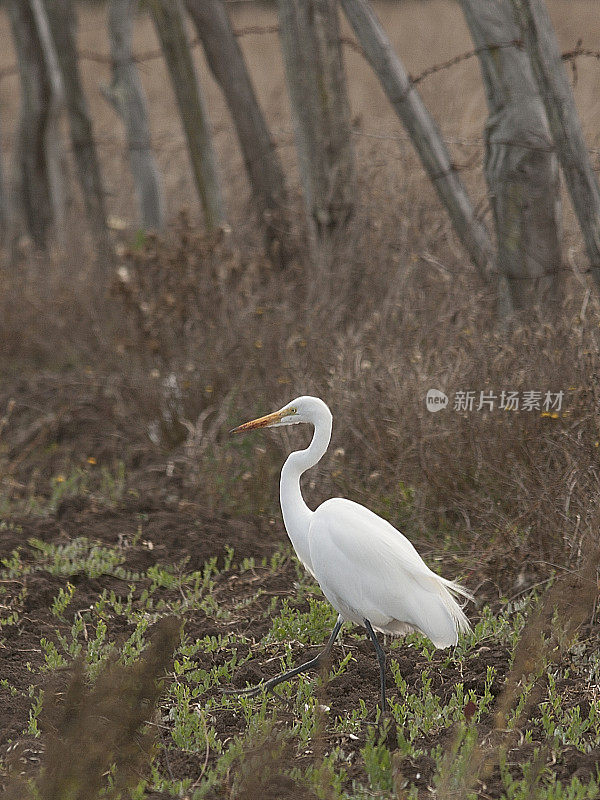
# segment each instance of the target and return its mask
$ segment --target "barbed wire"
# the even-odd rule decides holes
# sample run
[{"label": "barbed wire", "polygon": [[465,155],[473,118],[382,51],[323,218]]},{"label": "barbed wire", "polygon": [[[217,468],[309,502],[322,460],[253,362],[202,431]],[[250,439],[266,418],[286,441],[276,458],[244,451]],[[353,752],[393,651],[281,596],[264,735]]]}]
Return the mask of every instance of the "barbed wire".
[{"label": "barbed wire", "polygon": [[[409,75],[410,82],[415,85],[433,75],[451,68],[487,51],[491,52],[512,47],[523,49],[524,43],[520,38],[509,41],[480,46],[464,52],[444,61],[431,65],[415,76]],[[562,60],[574,64],[577,59],[585,57],[600,61],[600,51],[582,47],[582,39],[579,39],[575,47],[562,53]],[[238,38],[251,35],[267,35],[279,33],[280,29],[279,25],[274,24],[265,26],[251,25],[233,29],[234,36]],[[78,57],[82,60],[109,65],[113,65],[113,59],[110,54],[101,53],[97,51],[83,49],[78,51]],[[153,60],[163,59],[163,53],[160,48],[156,48],[131,55],[131,62],[138,64]],[[365,57],[363,49],[354,38],[347,36],[340,36],[340,43],[357,53]],[[18,74],[18,66],[15,64],[0,68],[0,81],[4,78]],[[201,41],[197,35],[189,39],[189,47],[194,48],[200,45]],[[256,2],[256,0],[225,0],[229,3],[237,3]]]},{"label": "barbed wire", "polygon": [[500,49],[513,48],[523,49],[524,45],[523,41],[519,39],[516,39],[505,42],[500,42],[489,45],[483,45],[458,55],[427,68],[416,76],[409,76],[410,80],[412,84],[417,84],[428,77],[432,75],[450,68],[474,57],[475,56],[487,51],[495,51]]},{"label": "barbed wire", "polygon": [[564,61],[573,60],[579,57],[589,57],[600,61],[600,51],[597,51],[582,47],[582,40],[580,39],[573,50],[562,53],[562,60]]},{"label": "barbed wire", "polygon": [[[410,84],[415,85],[432,76],[473,58],[486,51],[496,51],[509,48],[524,49],[524,43],[520,38],[507,41],[494,43],[477,47],[459,54],[449,59],[434,64],[426,68],[415,76],[409,75]],[[600,62],[600,51],[582,47],[584,42],[580,38],[573,49],[562,52],[562,61],[572,63],[575,72],[575,64],[578,58],[591,58]],[[233,29],[233,34],[238,38],[253,35],[271,35],[279,32],[279,25],[274,24],[262,26],[251,25]],[[411,142],[409,135],[352,129],[354,135],[375,139],[402,142]],[[114,60],[110,54],[81,48],[78,52],[78,59],[112,66]],[[482,137],[471,138],[446,136],[444,142],[462,147],[482,149],[486,140]],[[139,64],[163,58],[163,52],[159,47],[132,54],[130,61]],[[537,146],[515,141],[494,142],[494,144],[551,152],[555,150],[554,145]],[[365,54],[361,46],[352,37],[341,36],[340,43],[366,58]],[[18,75],[18,66],[15,64],[0,68],[0,83],[4,78]],[[191,48],[198,47],[201,43],[199,36],[193,36],[188,43]],[[253,3],[257,0],[224,0],[230,4]],[[588,148],[588,152],[592,155],[600,156],[600,148]],[[116,136],[107,138],[107,141],[120,141]],[[280,133],[287,135],[292,132],[282,129]],[[461,167],[454,165],[457,170],[471,167]]]},{"label": "barbed wire", "polygon": [[[483,45],[428,67],[415,76],[409,75],[410,82],[416,85],[425,79],[437,73],[447,70],[484,52],[515,47],[523,50],[524,44],[520,38],[509,41]],[[249,26],[233,29],[233,34],[238,38],[250,35],[265,35],[279,33],[280,29],[277,24],[267,26]],[[582,47],[580,39],[575,48],[562,54],[563,61],[575,62],[578,57],[591,57],[600,61],[600,51],[596,51]],[[143,63],[147,61],[160,59],[164,56],[162,50],[156,49],[132,55],[131,61],[135,63]],[[90,60],[102,63],[112,64],[111,56],[89,51],[82,51],[79,56],[86,60]],[[340,36],[340,43],[357,53],[366,58],[364,50],[356,40],[348,36]],[[195,48],[201,44],[200,38],[196,36],[189,40],[189,47]],[[254,2],[254,0],[239,0],[243,2]]]},{"label": "barbed wire", "polygon": [[[234,36],[239,37],[250,35],[272,34],[279,32],[279,25],[271,25],[269,26],[245,26],[242,28],[233,29]],[[77,52],[80,59],[109,65],[113,65],[113,59],[109,54],[105,54],[94,51],[84,49]],[[163,58],[163,51],[159,47],[132,55],[130,61],[133,63],[142,63]],[[198,36],[194,36],[188,42],[189,48],[194,48],[200,45],[201,41]]]},{"label": "barbed wire", "polygon": [[[386,133],[353,129],[352,133],[357,136],[381,140],[385,140],[404,143],[412,141],[410,136],[397,133]],[[470,138],[442,135],[443,141],[447,144],[468,148],[474,148],[481,149],[486,145],[486,140],[482,137],[474,137]],[[493,143],[495,144],[510,147],[520,148],[528,150],[546,152],[555,152],[556,148],[552,145],[542,146],[529,145],[523,142],[508,140],[500,140]],[[587,150],[588,154],[600,157],[600,148],[590,146]],[[455,164],[455,168],[459,170],[465,167],[460,167]],[[470,164],[468,168],[472,168]]]},{"label": "barbed wire", "polygon": [[[522,39],[515,39],[510,41],[494,43],[489,45],[484,45],[470,50],[427,68],[414,77],[410,76],[411,82],[417,84],[426,78],[432,75],[450,68],[474,57],[485,51],[495,51],[501,49],[514,47],[520,49],[524,49],[525,45]],[[561,55],[562,60],[566,62],[570,61],[574,64],[575,60],[581,57],[590,57],[596,60],[600,61],[600,51],[583,48],[581,38],[577,43],[576,47],[571,50],[563,52]]]},{"label": "barbed wire", "polygon": [[[157,152],[171,152],[187,149],[187,142],[184,136],[175,137],[170,133],[155,134],[152,138],[152,147]],[[383,141],[387,141],[403,145],[412,143],[411,137],[407,134],[367,130],[353,128],[352,133],[355,137]],[[486,143],[484,137],[463,137],[442,135],[444,143],[458,147],[482,151]],[[478,169],[482,165],[476,153],[466,159],[462,164],[453,156],[451,160],[451,171],[462,172]],[[271,130],[272,138],[278,147],[293,143],[293,127],[277,127]],[[121,146],[123,139],[119,134],[95,136],[95,145],[102,147]],[[504,146],[552,152],[554,147],[538,147],[514,141],[507,140],[496,143]],[[214,124],[213,129],[213,134],[220,134],[229,129],[223,124]],[[600,159],[600,148],[588,148],[588,153]],[[130,142],[126,145],[130,148],[136,148],[139,144]],[[385,158],[397,158],[387,152]],[[600,171],[600,166],[594,167],[595,171]]]},{"label": "barbed wire", "polygon": [[[233,29],[234,36],[238,38],[250,35],[263,35],[279,33],[279,25],[258,26],[250,25]],[[77,56],[81,60],[112,66],[114,60],[110,54],[87,49],[79,49]],[[153,60],[163,59],[163,51],[159,47],[133,54],[128,61],[138,64]],[[18,75],[18,66],[14,64],[0,68],[0,81],[6,77]],[[194,48],[200,45],[201,41],[198,36],[194,36],[188,42],[189,48]],[[361,52],[363,51],[357,44],[346,37],[342,37],[341,41],[349,46],[353,46]],[[232,2],[255,2],[255,0],[228,0]]]}]

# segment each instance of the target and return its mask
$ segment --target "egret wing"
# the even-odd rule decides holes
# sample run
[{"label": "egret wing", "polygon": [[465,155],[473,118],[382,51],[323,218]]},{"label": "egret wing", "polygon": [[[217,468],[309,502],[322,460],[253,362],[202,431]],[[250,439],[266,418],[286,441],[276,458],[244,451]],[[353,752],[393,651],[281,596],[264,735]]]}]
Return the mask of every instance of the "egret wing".
[{"label": "egret wing", "polygon": [[389,523],[359,504],[337,498],[325,502],[314,512],[309,531],[309,547],[314,574],[326,597],[345,618],[361,624],[366,617],[376,629],[390,633],[400,633],[415,627],[430,638],[437,647],[444,647],[456,643],[458,631],[468,629],[468,622],[460,606],[453,597],[454,593],[469,595],[463,588],[440,577],[429,569],[409,540]]}]

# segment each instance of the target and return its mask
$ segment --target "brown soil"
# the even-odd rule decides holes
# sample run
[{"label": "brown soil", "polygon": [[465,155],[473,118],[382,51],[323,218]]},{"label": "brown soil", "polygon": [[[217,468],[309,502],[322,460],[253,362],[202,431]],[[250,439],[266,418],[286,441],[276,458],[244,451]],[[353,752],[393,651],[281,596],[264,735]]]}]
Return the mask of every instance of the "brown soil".
[{"label": "brown soil", "polygon": [[[54,518],[22,518],[13,520],[14,529],[3,531],[0,541],[0,557],[7,557],[32,536],[47,542],[65,542],[80,535],[122,548],[125,568],[140,572],[157,563],[176,564],[187,560],[188,568],[198,568],[212,555],[222,559],[226,543],[234,547],[236,560],[248,556],[260,558],[273,552],[278,543],[278,535],[267,536],[257,525],[246,521],[208,519],[198,510],[172,511],[140,504],[113,510],[95,510],[65,502]],[[38,646],[41,634],[53,639],[55,629],[69,630],[69,620],[63,623],[52,616],[48,608],[66,579],[41,571],[24,576],[26,592],[20,625],[4,629],[2,676],[21,692],[31,685],[44,688],[48,677],[38,671],[44,660]],[[274,575],[260,566],[250,573],[237,574],[234,568],[218,576],[216,595],[227,594],[234,602],[254,596],[260,588],[264,594],[246,608],[245,616],[222,622],[197,613],[186,619],[185,630],[189,638],[230,633],[232,629],[259,640],[267,626],[259,613],[272,598],[292,595],[296,568],[288,559]],[[482,647],[470,654],[460,673],[440,666],[441,654],[429,662],[411,646],[394,652],[402,675],[410,686],[418,686],[423,669],[430,669],[433,690],[446,701],[460,680],[467,689],[482,690],[488,665],[496,667],[498,678],[493,690],[498,691],[509,666],[509,654],[502,646]],[[378,699],[378,667],[368,640],[356,640],[348,630],[335,654],[336,661],[350,649],[354,657],[346,671],[318,690],[331,719],[357,708],[362,698],[374,712]],[[28,698],[3,691],[0,707],[0,754],[14,767],[17,760],[20,770],[36,770],[43,750],[43,740],[23,735],[30,703]],[[118,594],[127,594],[127,582],[105,575],[96,579],[80,574],[70,578],[76,589],[72,608],[83,609],[95,602],[103,589],[112,589]],[[594,774],[600,759],[600,752],[583,753],[568,747],[559,754],[553,770],[563,782],[575,776],[585,780]],[[213,755],[170,750],[167,755],[163,747],[161,758],[164,769],[178,779],[186,777],[196,780],[213,761]],[[365,745],[366,727],[356,740],[330,733],[325,720],[320,745],[325,750],[340,745],[348,754],[348,782],[361,773],[360,749]],[[434,760],[425,755],[417,759],[401,759],[397,766],[400,775],[426,790],[434,774]],[[256,658],[236,670],[234,684],[240,688],[276,674],[280,663],[265,656],[264,664]],[[228,709],[217,714],[216,727],[222,740],[244,732],[246,724],[242,715]],[[275,770],[271,783],[259,787],[263,797],[308,797]],[[518,765],[529,756],[537,742],[518,746],[509,752],[509,759],[518,773]],[[111,636],[125,639],[131,632],[127,620],[111,619]],[[487,781],[483,796],[496,797],[502,792],[500,777],[495,771]],[[297,662],[311,658],[319,649],[296,644],[292,651]],[[284,700],[275,696],[270,701],[278,706],[280,725],[292,720]],[[445,731],[426,745],[449,745],[453,731]],[[226,654],[219,652],[205,658],[201,666],[207,668],[224,660]],[[143,536],[132,544],[143,512]],[[573,686],[573,702],[584,701]],[[491,720],[481,722],[481,729],[491,728]],[[388,669],[388,687],[395,685]],[[246,649],[242,645],[237,649],[241,657]],[[391,688],[390,697],[395,697],[398,690]],[[279,759],[278,771],[287,761]]]}]

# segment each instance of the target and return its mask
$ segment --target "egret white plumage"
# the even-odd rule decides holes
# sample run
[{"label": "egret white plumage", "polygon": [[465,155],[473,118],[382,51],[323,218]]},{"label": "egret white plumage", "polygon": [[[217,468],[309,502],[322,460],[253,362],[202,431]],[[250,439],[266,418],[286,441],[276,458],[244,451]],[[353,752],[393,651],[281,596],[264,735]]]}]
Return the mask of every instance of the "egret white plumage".
[{"label": "egret white plumage", "polygon": [[388,522],[363,506],[347,499],[335,498],[325,501],[314,511],[308,508],[301,494],[300,479],[303,473],[318,463],[326,451],[331,438],[332,416],[326,404],[317,397],[301,396],[275,412],[238,426],[231,433],[240,433],[260,428],[309,423],[315,427],[309,448],[291,453],[282,468],[280,486],[280,500],[285,527],[299,559],[317,581],[325,596],[338,613],[338,618],[325,649],[315,658],[242,693],[251,694],[272,689],[280,683],[304,671],[319,666],[328,656],[344,621],[353,622],[366,628],[375,647],[380,669],[382,714],[386,711],[385,682],[385,656],[374,631],[395,635],[417,630],[428,637],[437,648],[445,648],[458,643],[458,633],[469,630],[469,622],[455,596],[472,599],[470,593],[459,584],[443,578],[429,569],[409,540]]}]

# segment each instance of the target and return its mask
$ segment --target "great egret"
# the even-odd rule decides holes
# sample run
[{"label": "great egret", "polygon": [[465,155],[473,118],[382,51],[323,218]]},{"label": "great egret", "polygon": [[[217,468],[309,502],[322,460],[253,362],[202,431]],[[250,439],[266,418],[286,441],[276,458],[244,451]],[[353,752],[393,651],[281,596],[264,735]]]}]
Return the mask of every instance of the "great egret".
[{"label": "great egret", "polygon": [[306,670],[320,666],[329,655],[343,622],[350,621],[366,628],[375,648],[380,671],[381,711],[386,714],[385,679],[385,656],[374,631],[395,635],[417,630],[428,637],[438,649],[457,644],[458,633],[470,630],[469,622],[454,595],[472,599],[471,594],[457,583],[444,579],[429,569],[409,540],[388,522],[360,504],[341,498],[328,499],[312,512],[301,495],[300,476],[321,459],[329,445],[332,427],[332,413],[323,401],[313,396],[301,396],[275,412],[238,426],[231,433],[241,433],[260,428],[309,423],[314,426],[313,438],[307,449],[291,453],[282,468],[280,484],[280,499],[285,527],[299,559],[317,581],[326,597],[338,613],[337,621],[324,650],[312,660],[256,686],[239,692],[250,695],[270,690],[280,683]]}]

